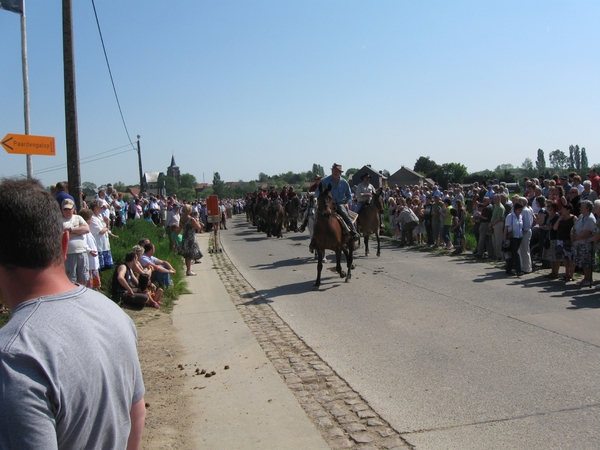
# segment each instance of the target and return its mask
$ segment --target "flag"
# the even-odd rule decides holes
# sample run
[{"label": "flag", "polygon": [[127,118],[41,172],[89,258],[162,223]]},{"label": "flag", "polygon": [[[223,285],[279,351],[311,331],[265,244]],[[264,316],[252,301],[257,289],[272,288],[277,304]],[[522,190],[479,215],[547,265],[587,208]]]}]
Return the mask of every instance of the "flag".
[{"label": "flag", "polygon": [[21,14],[23,14],[23,0],[0,0],[0,9],[4,9],[13,12]]}]

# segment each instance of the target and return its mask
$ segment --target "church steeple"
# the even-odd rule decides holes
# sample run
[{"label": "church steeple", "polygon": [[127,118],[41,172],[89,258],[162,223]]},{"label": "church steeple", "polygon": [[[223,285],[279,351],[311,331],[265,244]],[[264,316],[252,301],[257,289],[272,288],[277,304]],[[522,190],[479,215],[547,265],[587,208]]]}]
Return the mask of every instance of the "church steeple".
[{"label": "church steeple", "polygon": [[180,170],[178,166],[176,164],[174,159],[174,155],[172,155],[171,164],[167,169],[167,176],[176,179],[179,184],[180,182]]}]

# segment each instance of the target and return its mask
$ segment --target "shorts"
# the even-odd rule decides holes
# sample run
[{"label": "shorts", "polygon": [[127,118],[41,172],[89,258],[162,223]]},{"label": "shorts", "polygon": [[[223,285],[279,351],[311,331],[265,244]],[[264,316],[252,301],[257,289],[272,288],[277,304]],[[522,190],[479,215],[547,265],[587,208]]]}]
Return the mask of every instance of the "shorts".
[{"label": "shorts", "polygon": [[71,282],[87,285],[89,277],[89,259],[86,251],[81,253],[67,254],[67,257],[65,261],[65,267],[66,273]]}]

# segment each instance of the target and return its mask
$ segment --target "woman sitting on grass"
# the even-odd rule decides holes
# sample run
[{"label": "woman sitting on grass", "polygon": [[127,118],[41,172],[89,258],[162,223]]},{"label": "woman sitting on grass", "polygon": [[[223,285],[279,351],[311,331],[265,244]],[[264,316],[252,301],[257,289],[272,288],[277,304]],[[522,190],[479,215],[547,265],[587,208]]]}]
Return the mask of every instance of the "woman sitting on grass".
[{"label": "woman sitting on grass", "polygon": [[164,290],[159,289],[154,293],[150,291],[148,284],[149,277],[143,282],[137,278],[133,270],[137,261],[136,255],[133,251],[126,254],[125,263],[118,266],[115,270],[113,276],[111,290],[111,297],[115,302],[138,307],[149,306],[156,308],[161,307],[160,299]]}]

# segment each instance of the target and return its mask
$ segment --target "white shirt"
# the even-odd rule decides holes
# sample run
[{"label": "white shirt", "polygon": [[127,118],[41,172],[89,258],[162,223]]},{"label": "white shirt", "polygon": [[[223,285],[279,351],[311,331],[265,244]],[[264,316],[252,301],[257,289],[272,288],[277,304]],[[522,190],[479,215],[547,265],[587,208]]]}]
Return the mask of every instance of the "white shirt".
[{"label": "white shirt", "polygon": [[505,221],[505,226],[508,227],[508,232],[512,232],[514,238],[523,238],[523,219],[521,215],[517,217],[513,211],[507,217]]},{"label": "white shirt", "polygon": [[529,231],[531,230],[533,223],[533,213],[532,209],[528,206],[524,207],[523,208],[521,214],[523,226],[522,228],[524,232]]}]

